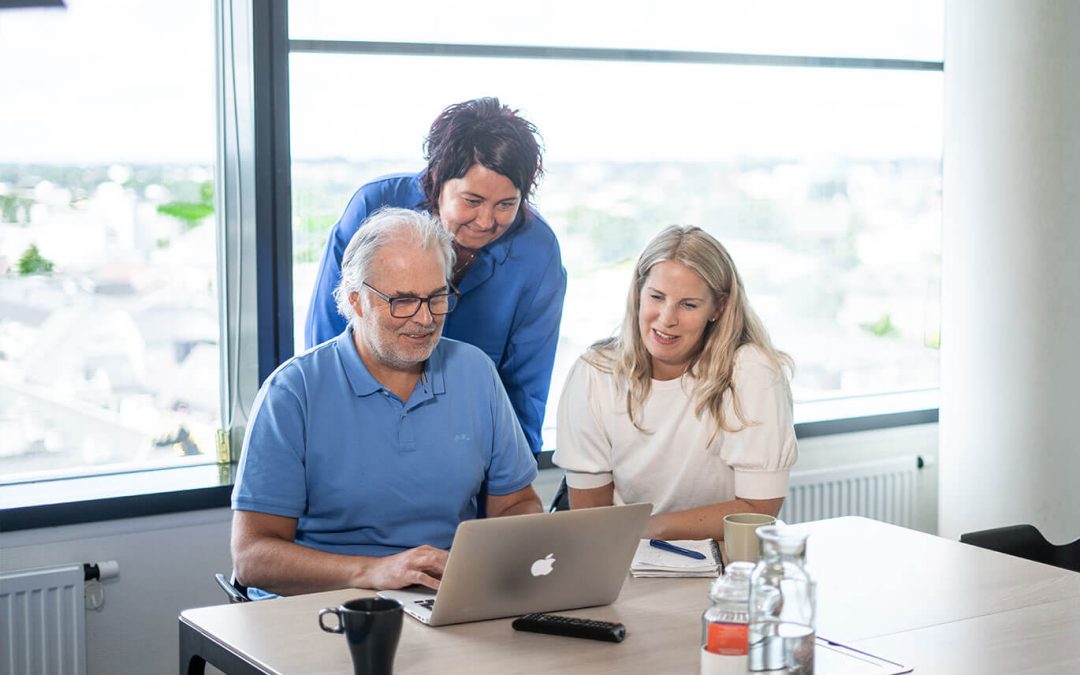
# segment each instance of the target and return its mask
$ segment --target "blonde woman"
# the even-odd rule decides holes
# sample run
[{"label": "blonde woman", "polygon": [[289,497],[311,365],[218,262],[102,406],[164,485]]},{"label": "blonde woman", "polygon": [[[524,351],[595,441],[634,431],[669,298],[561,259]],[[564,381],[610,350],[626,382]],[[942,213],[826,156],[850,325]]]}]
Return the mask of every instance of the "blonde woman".
[{"label": "blonde woman", "polygon": [[596,343],[574,364],[559,403],[555,462],[566,471],[571,509],[648,501],[655,507],[644,536],[674,539],[722,538],[724,514],[754,512],[777,515],[787,491],[789,472],[797,458],[789,380],[792,359],[775,349],[763,325],[748,303],[739,274],[728,252],[716,239],[698,227],[670,226],[648,243],[636,266],[619,336]]}]

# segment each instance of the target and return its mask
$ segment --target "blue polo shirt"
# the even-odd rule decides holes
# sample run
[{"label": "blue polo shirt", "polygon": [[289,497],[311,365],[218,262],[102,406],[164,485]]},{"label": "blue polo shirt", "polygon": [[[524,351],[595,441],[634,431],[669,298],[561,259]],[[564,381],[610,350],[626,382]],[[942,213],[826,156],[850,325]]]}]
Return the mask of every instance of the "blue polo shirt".
[{"label": "blue polo shirt", "polygon": [[250,417],[232,501],[234,510],[255,511],[298,519],[296,543],[322,551],[382,557],[424,544],[449,549],[459,522],[476,517],[478,492],[504,496],[529,486],[537,475],[536,464],[492,363],[477,347],[442,338],[426,363],[421,379],[407,401],[403,401],[372,377],[356,351],[350,326],[338,337],[287,361],[267,379],[257,396]]},{"label": "blue polo shirt", "polygon": [[[479,347],[494,363],[533,453],[542,450],[542,428],[558,337],[567,280],[558,242],[548,223],[527,204],[520,209],[518,218],[500,238],[482,248],[458,288],[462,295],[456,309],[446,319],[443,335]],[[340,279],[340,267],[346,247],[367,216],[386,206],[422,210],[424,199],[418,174],[395,174],[367,183],[356,191],[338,222],[333,226],[320,266],[307,317],[305,335],[307,348],[336,337],[345,327],[347,321],[339,313],[332,294]]]}]

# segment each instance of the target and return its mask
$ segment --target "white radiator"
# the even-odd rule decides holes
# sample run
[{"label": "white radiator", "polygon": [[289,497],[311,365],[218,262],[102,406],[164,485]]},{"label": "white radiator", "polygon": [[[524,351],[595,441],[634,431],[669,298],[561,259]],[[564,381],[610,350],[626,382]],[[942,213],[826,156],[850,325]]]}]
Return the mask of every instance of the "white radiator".
[{"label": "white radiator", "polygon": [[0,574],[0,675],[86,675],[84,583],[84,567],[80,563],[65,566]]},{"label": "white radiator", "polygon": [[850,515],[863,516],[906,527],[914,527],[919,457],[912,456],[791,473],[789,492],[779,517],[786,522],[793,523]]}]

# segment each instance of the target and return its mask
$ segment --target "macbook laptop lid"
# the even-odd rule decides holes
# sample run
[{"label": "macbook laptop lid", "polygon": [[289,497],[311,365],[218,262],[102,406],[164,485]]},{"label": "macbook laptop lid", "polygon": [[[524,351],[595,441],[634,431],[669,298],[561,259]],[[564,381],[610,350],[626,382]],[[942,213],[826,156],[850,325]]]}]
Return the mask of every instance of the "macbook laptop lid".
[{"label": "macbook laptop lid", "polygon": [[464,521],[458,527],[438,593],[428,590],[381,591],[380,596],[399,600],[411,616],[433,626],[608,604],[618,597],[651,509],[651,504],[645,503]]}]

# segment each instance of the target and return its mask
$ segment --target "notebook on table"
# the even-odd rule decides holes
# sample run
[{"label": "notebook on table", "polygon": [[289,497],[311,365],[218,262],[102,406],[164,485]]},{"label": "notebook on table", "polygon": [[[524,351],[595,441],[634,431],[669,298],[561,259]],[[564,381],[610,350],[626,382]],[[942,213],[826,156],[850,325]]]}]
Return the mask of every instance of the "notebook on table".
[{"label": "notebook on table", "polygon": [[617,599],[652,507],[646,503],[537,514],[462,521],[457,530],[438,593],[422,588],[378,592],[383,597],[400,600],[408,614],[428,625],[436,626],[506,617],[535,612],[549,612],[609,604]]},{"label": "notebook on table", "polygon": [[717,577],[722,566],[722,560],[717,543],[713,540],[672,540],[667,542],[676,546],[699,554],[702,558],[695,558],[655,547],[651,544],[649,539],[642,539],[639,543],[631,567],[631,574],[635,577]]}]

